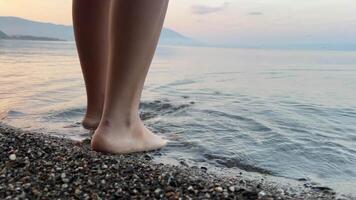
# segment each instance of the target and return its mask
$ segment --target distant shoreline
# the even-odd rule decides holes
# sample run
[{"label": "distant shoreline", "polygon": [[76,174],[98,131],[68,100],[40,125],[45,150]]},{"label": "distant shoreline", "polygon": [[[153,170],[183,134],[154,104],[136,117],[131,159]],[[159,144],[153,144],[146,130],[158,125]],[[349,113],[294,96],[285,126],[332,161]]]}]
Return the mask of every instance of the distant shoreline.
[{"label": "distant shoreline", "polygon": [[26,35],[8,35],[0,30],[0,40],[24,40],[41,41],[67,41],[62,39],[47,37],[42,37]]},{"label": "distant shoreline", "polygon": [[40,41],[67,41],[65,40],[54,38],[41,37],[29,36],[23,35],[25,36],[12,36],[9,38],[5,38],[8,40],[25,40]]}]

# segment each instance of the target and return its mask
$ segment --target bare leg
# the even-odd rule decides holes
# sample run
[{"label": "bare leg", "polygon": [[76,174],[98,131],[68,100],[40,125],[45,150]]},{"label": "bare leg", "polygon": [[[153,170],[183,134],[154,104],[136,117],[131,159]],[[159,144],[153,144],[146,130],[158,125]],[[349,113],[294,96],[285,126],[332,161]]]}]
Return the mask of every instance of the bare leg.
[{"label": "bare leg", "polygon": [[160,148],[166,145],[166,141],[148,130],[139,117],[139,111],[138,111],[141,94],[147,73],[152,60],[163,24],[168,4],[168,0],[116,0],[112,2],[111,19],[111,54],[106,97],[103,116],[99,126],[94,135],[92,141],[92,148],[97,151],[112,153],[127,153],[152,150]]},{"label": "bare leg", "polygon": [[87,111],[82,123],[85,128],[92,129],[96,129],[100,121],[102,114],[104,101],[106,80],[106,75],[109,56],[108,54],[109,50],[109,13],[111,0],[73,0],[73,20],[75,33],[75,37],[79,56],[86,86],[87,98]]}]

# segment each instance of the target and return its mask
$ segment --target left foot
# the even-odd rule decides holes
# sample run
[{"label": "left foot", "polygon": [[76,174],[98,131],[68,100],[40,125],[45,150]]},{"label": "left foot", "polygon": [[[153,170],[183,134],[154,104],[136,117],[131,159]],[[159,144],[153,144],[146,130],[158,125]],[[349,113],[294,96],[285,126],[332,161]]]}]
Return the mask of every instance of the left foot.
[{"label": "left foot", "polygon": [[93,117],[89,116],[86,115],[83,120],[82,122],[82,126],[86,129],[93,130],[97,129],[98,126],[100,122],[101,118],[101,116],[97,116]]},{"label": "left foot", "polygon": [[[104,98],[105,96],[103,92],[101,95],[96,96],[96,100],[92,98],[89,102],[89,99],[87,103],[86,113],[84,118],[82,121],[82,126],[86,129],[93,130],[97,129],[98,126],[100,122],[102,115],[104,102]],[[89,97],[90,96],[86,97],[89,98]]]}]

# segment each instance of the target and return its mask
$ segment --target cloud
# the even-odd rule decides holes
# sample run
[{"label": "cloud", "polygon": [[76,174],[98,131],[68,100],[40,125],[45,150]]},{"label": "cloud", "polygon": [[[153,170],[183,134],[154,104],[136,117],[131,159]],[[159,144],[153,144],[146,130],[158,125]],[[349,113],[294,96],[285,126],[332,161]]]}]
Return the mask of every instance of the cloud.
[{"label": "cloud", "polygon": [[263,15],[263,13],[261,12],[249,12],[248,15],[258,16],[259,15]]},{"label": "cloud", "polygon": [[228,4],[230,3],[226,2],[219,6],[214,6],[198,5],[194,5],[191,7],[194,14],[203,15],[213,13],[219,12],[224,10],[230,5]]}]

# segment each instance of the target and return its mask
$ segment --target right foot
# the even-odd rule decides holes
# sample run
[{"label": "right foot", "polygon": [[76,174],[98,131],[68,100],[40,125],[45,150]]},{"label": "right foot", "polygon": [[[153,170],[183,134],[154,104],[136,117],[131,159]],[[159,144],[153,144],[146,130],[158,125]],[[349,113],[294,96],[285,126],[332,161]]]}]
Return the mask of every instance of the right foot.
[{"label": "right foot", "polygon": [[167,140],[164,139],[148,130],[140,120],[136,125],[129,127],[120,127],[114,128],[113,125],[104,122],[104,125],[101,124],[94,134],[92,138],[91,145],[93,150],[100,152],[110,153],[115,154],[122,154],[154,150],[159,149],[163,147],[167,144]]}]

